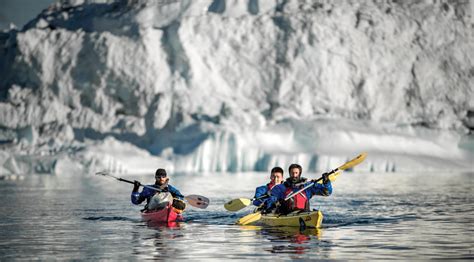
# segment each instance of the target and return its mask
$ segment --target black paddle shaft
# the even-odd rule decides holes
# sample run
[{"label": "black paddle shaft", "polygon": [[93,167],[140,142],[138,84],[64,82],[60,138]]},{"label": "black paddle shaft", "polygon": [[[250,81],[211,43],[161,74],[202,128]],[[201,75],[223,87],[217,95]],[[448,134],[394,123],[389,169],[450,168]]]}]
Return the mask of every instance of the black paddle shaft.
[{"label": "black paddle shaft", "polygon": [[[286,201],[296,195],[303,191],[312,186],[316,183],[324,179],[324,176],[321,177],[321,178],[314,180],[310,181],[313,183],[311,183],[299,190],[295,192],[294,192],[287,196],[284,200]],[[337,168],[327,173],[327,177],[328,176],[340,170]]]},{"label": "black paddle shaft", "polygon": [[[158,192],[163,192],[162,190],[157,188],[141,184],[141,182],[137,181],[140,185],[141,186],[145,187],[143,188],[148,188],[154,190]],[[116,178],[117,180],[132,184],[135,184],[135,182],[121,178]]]},{"label": "black paddle shaft", "polygon": [[267,193],[259,197],[255,197],[252,199],[251,200],[251,201],[258,200],[270,197],[271,196],[269,191],[268,193],[267,191]]},{"label": "black paddle shaft", "polygon": [[[135,184],[135,182],[121,178],[117,178],[117,180],[125,182],[132,184]],[[139,183],[141,184],[140,181]]]},{"label": "black paddle shaft", "polygon": [[[118,177],[112,175],[107,173],[100,172],[96,174],[100,174],[105,176],[109,176],[116,179],[116,180],[132,184],[135,184],[135,182],[125,179]],[[158,192],[162,192],[162,190],[149,186],[141,184],[141,182],[137,181],[140,185],[141,186],[145,187],[143,188],[148,188],[154,190]]]}]

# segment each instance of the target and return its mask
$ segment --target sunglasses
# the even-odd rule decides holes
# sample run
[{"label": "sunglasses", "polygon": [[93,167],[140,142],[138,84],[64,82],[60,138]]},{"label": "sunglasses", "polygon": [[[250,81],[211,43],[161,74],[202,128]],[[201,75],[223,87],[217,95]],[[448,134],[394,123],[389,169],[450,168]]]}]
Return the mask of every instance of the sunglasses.
[{"label": "sunglasses", "polygon": [[155,178],[157,179],[161,178],[165,178],[167,176],[165,175],[156,175]]}]

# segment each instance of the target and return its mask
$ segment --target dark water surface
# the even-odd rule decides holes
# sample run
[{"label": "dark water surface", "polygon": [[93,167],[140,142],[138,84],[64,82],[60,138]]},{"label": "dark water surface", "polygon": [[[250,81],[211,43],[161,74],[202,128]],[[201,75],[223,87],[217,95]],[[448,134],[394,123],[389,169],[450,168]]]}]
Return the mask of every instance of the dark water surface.
[{"label": "dark water surface", "polygon": [[[30,175],[16,180],[0,180],[0,260],[63,259],[95,260],[106,259],[121,260],[166,259],[220,260],[225,259],[373,259],[474,259],[474,232],[473,173],[450,174],[446,173],[422,174],[390,173],[355,173],[345,172],[333,185],[333,195],[325,198],[317,197],[312,199],[312,207],[322,210],[324,214],[323,228],[301,231],[297,228],[269,228],[254,226],[238,226],[233,224],[236,219],[250,212],[251,207],[236,213],[224,211],[223,204],[228,200],[239,197],[252,197],[254,188],[266,182],[268,174],[262,173],[171,175],[171,184],[179,188],[183,194],[198,194],[208,196],[212,204],[205,210],[190,207],[185,214],[187,221],[174,227],[148,225],[139,218],[140,207],[130,204],[131,186],[112,179],[90,175],[75,176],[66,174],[59,176]],[[124,177],[151,183],[154,175],[144,176],[120,175]],[[317,174],[305,174],[311,178],[316,178]]]}]

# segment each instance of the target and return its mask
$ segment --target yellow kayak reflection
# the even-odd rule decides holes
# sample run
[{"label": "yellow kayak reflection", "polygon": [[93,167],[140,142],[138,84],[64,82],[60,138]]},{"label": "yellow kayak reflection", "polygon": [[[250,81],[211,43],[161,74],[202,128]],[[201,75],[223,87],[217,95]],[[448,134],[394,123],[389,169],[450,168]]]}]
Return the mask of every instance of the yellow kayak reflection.
[{"label": "yellow kayak reflection", "polygon": [[303,230],[297,227],[293,227],[285,226],[269,228],[268,227],[251,225],[243,225],[245,226],[240,226],[240,229],[244,230],[257,231],[261,231],[263,230],[267,232],[271,231],[272,232],[287,233],[290,235],[294,235],[301,234],[309,236],[317,236],[318,238],[323,235],[322,234],[322,229],[318,228],[307,228]]}]

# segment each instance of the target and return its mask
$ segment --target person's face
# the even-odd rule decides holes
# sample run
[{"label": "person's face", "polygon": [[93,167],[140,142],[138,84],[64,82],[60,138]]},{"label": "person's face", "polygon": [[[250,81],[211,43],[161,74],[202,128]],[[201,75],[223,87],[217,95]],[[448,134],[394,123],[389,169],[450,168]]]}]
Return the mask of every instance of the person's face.
[{"label": "person's face", "polygon": [[164,184],[166,182],[167,178],[168,177],[164,176],[160,175],[162,176],[155,176],[156,182],[157,183],[160,185]]},{"label": "person's face", "polygon": [[270,178],[272,183],[275,184],[280,184],[282,182],[283,178],[283,174],[279,172],[272,172]]},{"label": "person's face", "polygon": [[297,168],[292,168],[290,171],[290,178],[295,179],[295,178],[299,178],[300,176],[300,170]]}]

